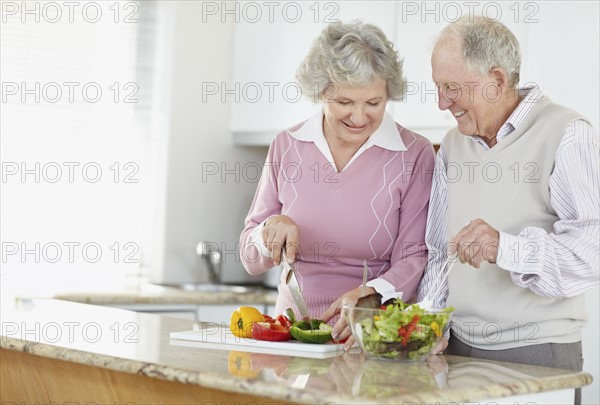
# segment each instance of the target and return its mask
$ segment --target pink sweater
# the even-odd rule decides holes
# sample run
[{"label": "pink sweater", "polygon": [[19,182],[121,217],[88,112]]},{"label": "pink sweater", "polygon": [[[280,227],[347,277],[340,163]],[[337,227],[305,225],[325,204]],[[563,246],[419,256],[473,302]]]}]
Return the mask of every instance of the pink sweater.
[{"label": "pink sweater", "polygon": [[[313,142],[301,141],[291,136],[287,130],[278,134],[270,146],[266,163],[240,239],[241,260],[249,273],[255,275],[265,272],[274,266],[273,261],[260,253],[251,237],[251,231],[272,215],[287,214],[297,223],[299,231],[299,254],[296,261],[297,276],[311,316],[316,319],[341,295],[361,285],[363,262],[365,258],[371,271],[369,279],[382,278],[391,283],[407,300],[415,294],[427,262],[427,249],[424,242],[428,205],[434,162],[434,152],[429,140],[395,124],[407,151],[394,151],[373,145],[362,153],[341,172],[337,172]],[[288,306],[298,312],[285,285],[279,284],[276,306],[276,314],[283,313]]]}]

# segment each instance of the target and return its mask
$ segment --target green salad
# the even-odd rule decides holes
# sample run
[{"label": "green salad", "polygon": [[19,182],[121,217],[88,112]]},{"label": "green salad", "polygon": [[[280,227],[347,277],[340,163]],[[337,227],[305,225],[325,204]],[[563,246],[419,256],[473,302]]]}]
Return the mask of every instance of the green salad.
[{"label": "green salad", "polygon": [[373,316],[369,316],[358,321],[362,330],[362,342],[364,350],[370,355],[389,358],[400,358],[416,360],[430,353],[442,336],[450,321],[451,314],[454,309],[449,307],[437,312],[427,312],[416,304],[410,305],[397,298],[392,304],[382,306]]}]

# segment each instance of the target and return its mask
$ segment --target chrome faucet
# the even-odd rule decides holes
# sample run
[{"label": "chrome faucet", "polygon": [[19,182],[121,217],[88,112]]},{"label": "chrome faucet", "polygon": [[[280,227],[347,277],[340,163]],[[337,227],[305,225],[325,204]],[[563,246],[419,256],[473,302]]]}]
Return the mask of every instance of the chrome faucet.
[{"label": "chrome faucet", "polygon": [[197,246],[196,251],[197,255],[201,257],[202,263],[206,263],[207,268],[209,275],[209,279],[211,283],[216,284],[221,284],[221,279],[222,269],[221,254],[219,248],[217,244],[213,242],[200,242]]}]

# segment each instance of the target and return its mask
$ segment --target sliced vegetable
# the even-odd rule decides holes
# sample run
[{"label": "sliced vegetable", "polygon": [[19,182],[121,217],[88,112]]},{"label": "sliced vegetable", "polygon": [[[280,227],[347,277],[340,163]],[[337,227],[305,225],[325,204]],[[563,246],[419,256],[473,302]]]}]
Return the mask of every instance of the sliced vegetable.
[{"label": "sliced vegetable", "polygon": [[255,339],[259,340],[268,341],[286,341],[291,338],[289,328],[283,326],[277,322],[272,323],[266,322],[255,322],[252,326],[251,336]]},{"label": "sliced vegetable", "polygon": [[291,308],[287,308],[284,315],[277,316],[277,320],[283,325],[289,325],[289,331],[292,338],[301,342],[308,343],[325,343],[331,340],[332,327],[323,321],[316,319],[296,321],[295,314]]},{"label": "sliced vegetable", "polygon": [[440,337],[442,333],[442,332],[438,323],[434,321],[429,325],[434,333],[437,337]]},{"label": "sliced vegetable", "polygon": [[235,336],[247,338],[252,338],[252,324],[256,322],[265,322],[265,317],[261,314],[259,310],[253,307],[246,306],[242,306],[232,313],[230,327],[231,331]]},{"label": "sliced vegetable", "polygon": [[407,325],[401,326],[398,331],[398,336],[402,338],[402,346],[406,346],[413,332],[414,332],[420,318],[421,317],[417,314],[412,318],[411,322]]},{"label": "sliced vegetable", "polygon": [[333,328],[322,320],[313,319],[310,321],[305,321],[295,322],[290,329],[290,333],[293,338],[304,343],[317,343],[317,344],[329,342],[332,338],[331,334]]},{"label": "sliced vegetable", "polygon": [[276,319],[280,324],[288,329],[292,326],[292,323],[288,317],[284,315],[280,315],[276,317]]},{"label": "sliced vegetable", "polygon": [[295,315],[292,309],[291,308],[287,308],[285,312],[285,314],[289,319],[292,324],[296,322]]},{"label": "sliced vegetable", "polygon": [[272,317],[266,314],[262,314],[265,322],[274,323],[275,321],[276,320]]}]

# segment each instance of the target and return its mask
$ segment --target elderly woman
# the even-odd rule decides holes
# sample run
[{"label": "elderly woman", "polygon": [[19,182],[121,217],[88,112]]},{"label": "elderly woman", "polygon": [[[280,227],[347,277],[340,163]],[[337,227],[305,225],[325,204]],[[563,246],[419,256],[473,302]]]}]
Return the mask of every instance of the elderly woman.
[{"label": "elderly woman", "polygon": [[[369,267],[368,293],[402,292],[405,300],[415,294],[427,261],[427,252],[424,241],[427,210],[435,152],[429,141],[394,122],[385,110],[388,100],[400,100],[405,90],[401,62],[392,44],[377,26],[357,22],[347,24],[338,23],[327,26],[316,40],[297,72],[297,78],[305,95],[322,103],[322,111],[307,120],[279,133],[271,144],[260,182],[241,235],[241,257],[246,270],[255,276],[281,263],[283,249],[289,261],[296,261],[296,273],[311,317],[335,322],[343,302],[355,303],[360,296],[364,259]],[[288,288],[280,282],[275,312],[282,313],[287,307],[297,310]],[[342,340],[351,334],[342,318],[334,325],[333,337]]]}]

